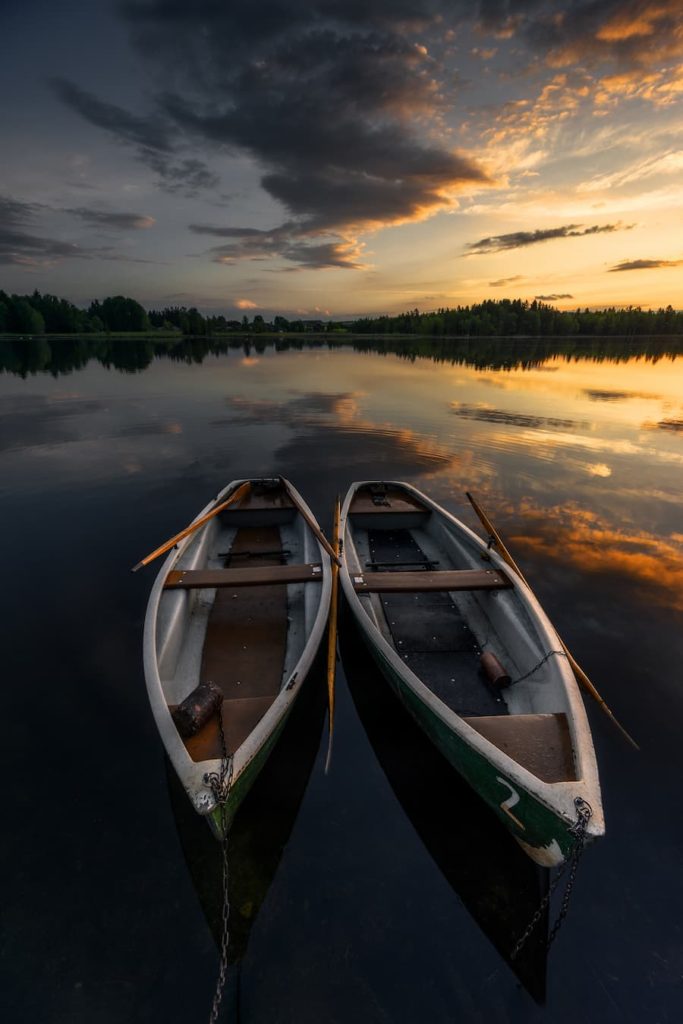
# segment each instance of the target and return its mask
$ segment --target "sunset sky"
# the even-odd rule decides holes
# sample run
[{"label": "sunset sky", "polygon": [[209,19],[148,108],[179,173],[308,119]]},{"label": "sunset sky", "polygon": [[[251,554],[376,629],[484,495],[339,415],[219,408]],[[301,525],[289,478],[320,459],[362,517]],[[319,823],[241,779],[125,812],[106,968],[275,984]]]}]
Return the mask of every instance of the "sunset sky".
[{"label": "sunset sky", "polygon": [[0,287],[9,292],[50,291],[82,305],[111,294],[129,294],[148,308],[194,304],[206,313],[339,317],[467,304],[487,298],[539,298],[565,309],[631,304],[683,308],[683,6],[680,0],[469,0],[193,0],[69,0],[5,0],[0,18],[1,40]]}]

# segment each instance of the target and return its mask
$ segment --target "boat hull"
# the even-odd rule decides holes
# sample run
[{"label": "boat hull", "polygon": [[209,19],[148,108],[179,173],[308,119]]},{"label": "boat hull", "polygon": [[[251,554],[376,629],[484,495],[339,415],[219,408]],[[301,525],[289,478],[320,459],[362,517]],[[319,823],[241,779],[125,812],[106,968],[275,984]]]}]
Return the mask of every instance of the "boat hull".
[{"label": "boat hull", "polygon": [[423,702],[411,686],[394,668],[363,630],[365,642],[375,662],[394,692],[418,724],[445,758],[491,808],[533,860],[544,868],[560,865],[570,853],[574,840],[568,831],[568,822],[521,786],[518,780],[507,781],[501,770],[470,745],[439,716],[427,703]]}]

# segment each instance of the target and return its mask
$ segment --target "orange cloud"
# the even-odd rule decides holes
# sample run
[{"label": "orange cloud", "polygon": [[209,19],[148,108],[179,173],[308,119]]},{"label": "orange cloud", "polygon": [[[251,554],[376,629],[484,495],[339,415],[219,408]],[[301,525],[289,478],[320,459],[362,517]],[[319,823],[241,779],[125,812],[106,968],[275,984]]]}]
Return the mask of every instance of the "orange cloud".
[{"label": "orange cloud", "polygon": [[670,5],[664,4],[659,4],[637,12],[626,12],[617,15],[603,25],[595,35],[598,40],[610,42],[619,41],[638,37],[651,36],[655,31],[657,22],[671,11]]}]

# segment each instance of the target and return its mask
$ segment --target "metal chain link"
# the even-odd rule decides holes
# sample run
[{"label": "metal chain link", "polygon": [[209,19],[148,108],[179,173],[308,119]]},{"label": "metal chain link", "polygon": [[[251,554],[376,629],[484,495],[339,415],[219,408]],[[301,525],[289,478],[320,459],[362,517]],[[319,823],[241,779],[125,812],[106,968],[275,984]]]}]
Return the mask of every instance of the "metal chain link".
[{"label": "metal chain link", "polygon": [[551,650],[544,655],[527,673],[511,681],[510,685],[512,686],[527,679],[532,675],[553,656],[562,656],[566,657],[566,652],[563,650]]},{"label": "metal chain link", "polygon": [[511,960],[516,959],[537,926],[550,902],[552,897],[568,868],[569,875],[561,903],[559,914],[550,931],[546,944],[546,951],[550,948],[567,915],[580,859],[584,850],[587,827],[593,812],[590,804],[580,796],[574,800],[578,820],[567,830],[575,839],[567,858],[562,865],[526,928],[515,945],[510,955]]},{"label": "metal chain link", "polygon": [[222,879],[221,935],[219,971],[209,1020],[209,1024],[214,1024],[217,1020],[226,980],[228,962],[230,905],[229,900],[228,818],[228,799],[233,773],[233,757],[227,753],[221,709],[218,708],[218,720],[222,754],[219,772],[205,773],[204,780],[210,786],[218,807],[221,833]]}]

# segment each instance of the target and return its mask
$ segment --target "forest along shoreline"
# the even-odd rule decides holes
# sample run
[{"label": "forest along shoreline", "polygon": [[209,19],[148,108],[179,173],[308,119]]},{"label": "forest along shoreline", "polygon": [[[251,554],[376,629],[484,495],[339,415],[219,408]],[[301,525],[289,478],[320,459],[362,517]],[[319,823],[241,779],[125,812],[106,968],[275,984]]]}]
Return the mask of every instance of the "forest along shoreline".
[{"label": "forest along shoreline", "polygon": [[510,299],[490,300],[468,306],[460,306],[422,313],[416,309],[394,316],[363,317],[347,319],[289,319],[278,314],[269,322],[260,314],[230,320],[224,314],[204,315],[194,307],[174,306],[148,311],[135,299],[119,295],[92,301],[87,308],[80,308],[66,299],[36,291],[26,295],[8,294],[0,289],[0,336],[135,334],[165,334],[198,337],[228,334],[333,334],[433,336],[459,338],[479,337],[670,336],[683,335],[683,312],[669,306],[655,310],[644,310],[640,307],[562,310],[537,300]]}]

